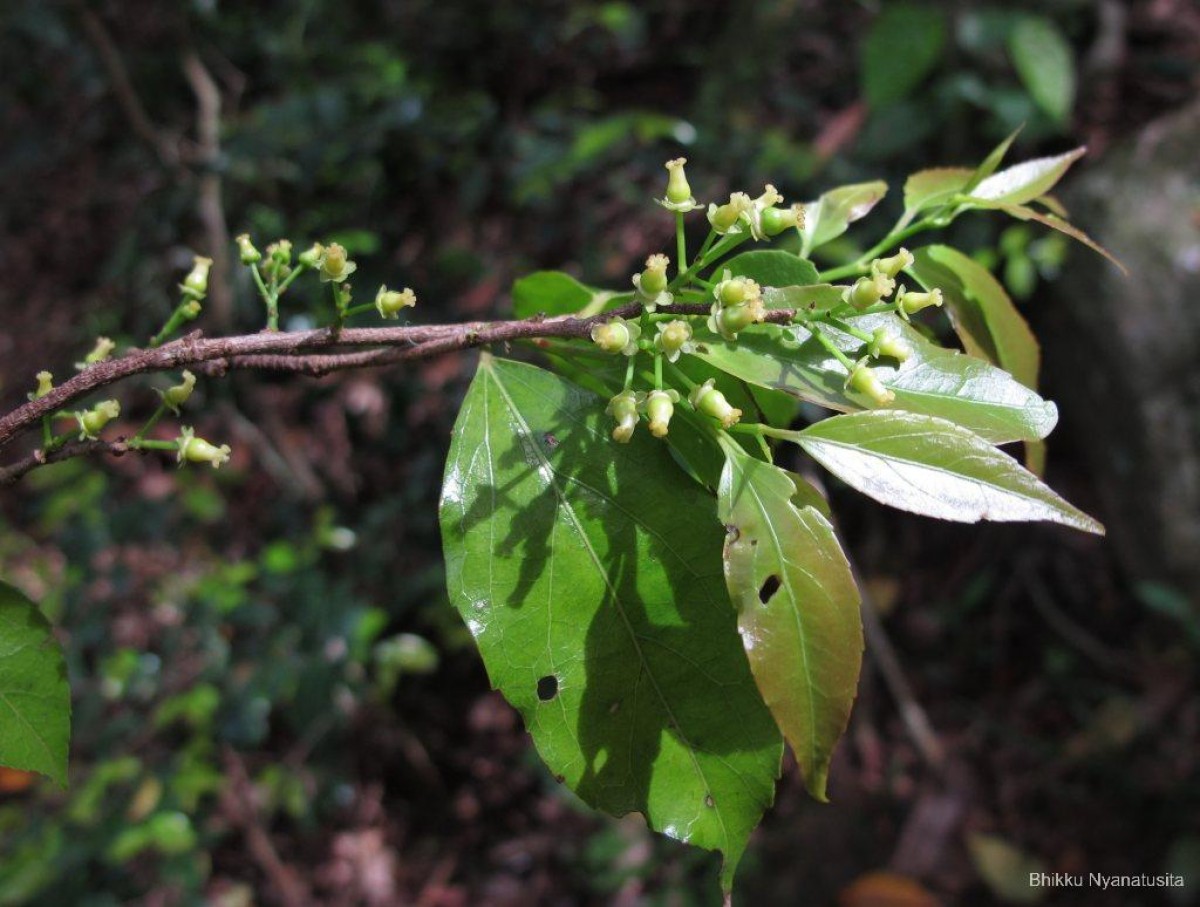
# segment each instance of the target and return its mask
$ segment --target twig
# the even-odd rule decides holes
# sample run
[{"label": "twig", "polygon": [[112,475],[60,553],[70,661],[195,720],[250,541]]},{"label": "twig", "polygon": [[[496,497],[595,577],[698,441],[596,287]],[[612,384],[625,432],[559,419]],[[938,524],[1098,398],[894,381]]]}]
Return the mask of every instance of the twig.
[{"label": "twig", "polygon": [[[203,365],[205,373],[217,374],[236,369],[284,369],[305,374],[322,375],[337,369],[384,365],[425,358],[500,342],[543,337],[587,338],[593,325],[615,316],[632,317],[641,312],[640,304],[635,303],[589,318],[565,316],[521,320],[386,328],[345,328],[338,331],[327,328],[296,332],[273,332],[206,339],[197,332],[156,348],[132,350],[121,357],[93,364],[46,394],[0,417],[0,449],[12,442],[19,434],[82,397],[137,374],[173,371]],[[660,306],[659,310],[668,314],[703,315],[709,308],[701,304]],[[789,323],[796,313],[789,308],[769,311],[769,322]],[[346,348],[368,348],[358,353],[345,352]]]},{"label": "twig", "polygon": [[6,467],[0,468],[0,487],[12,485],[30,471],[36,468],[76,457],[103,454],[120,457],[129,452],[145,454],[149,451],[129,447],[122,438],[114,441],[98,440],[87,440],[70,442],[47,453],[39,449]]}]

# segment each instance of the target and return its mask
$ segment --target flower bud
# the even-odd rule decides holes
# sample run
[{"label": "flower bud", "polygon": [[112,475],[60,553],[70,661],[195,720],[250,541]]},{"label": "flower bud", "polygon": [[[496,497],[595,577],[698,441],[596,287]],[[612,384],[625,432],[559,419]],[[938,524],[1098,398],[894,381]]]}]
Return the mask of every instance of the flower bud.
[{"label": "flower bud", "polygon": [[660,254],[648,256],[646,263],[646,268],[639,274],[633,276],[632,281],[636,289],[637,295],[648,311],[652,312],[660,305],[669,304],[673,298],[671,293],[667,291],[668,281],[666,272],[670,262],[667,256]]},{"label": "flower bud", "polygon": [[679,213],[687,213],[700,205],[692,195],[692,191],[684,172],[685,158],[679,158],[666,162],[665,166],[669,173],[667,189],[664,198],[657,200],[662,206]]},{"label": "flower bud", "polygon": [[690,324],[683,320],[674,320],[669,322],[658,324],[655,345],[666,357],[667,361],[675,363],[683,352],[692,352],[694,346],[691,342],[693,334]]},{"label": "flower bud", "polygon": [[761,213],[761,224],[763,233],[769,237],[775,236],[790,228],[802,228],[804,221],[804,206],[800,204],[795,204],[786,209],[771,207],[763,209]]},{"label": "flower bud", "polygon": [[32,401],[46,396],[53,388],[53,375],[48,371],[43,370],[37,373],[36,377],[38,381],[38,385],[36,389],[28,395],[28,399]]},{"label": "flower bud", "polygon": [[620,443],[628,443],[631,439],[638,420],[638,399],[635,393],[627,390],[611,398],[605,413],[614,417],[617,423],[612,432],[612,438]]},{"label": "flower bud", "polygon": [[159,392],[165,406],[178,416],[181,407],[191,396],[196,383],[195,375],[187,369],[182,372],[182,382],[167,389]]},{"label": "flower bud", "polygon": [[617,316],[606,323],[594,325],[591,330],[591,338],[603,351],[613,354],[623,354],[627,356],[633,356],[637,351],[637,342],[640,336],[640,327],[635,323],[628,322]]},{"label": "flower bud", "polygon": [[292,245],[290,241],[286,239],[281,239],[271,244],[267,248],[267,255],[273,264],[281,266],[285,266],[290,265],[292,258]]},{"label": "flower bud", "polygon": [[728,203],[718,206],[714,203],[709,205],[708,212],[708,217],[710,224],[715,232],[721,235],[742,231],[738,225],[743,216],[752,210],[753,203],[747,194],[741,192],[731,193]]},{"label": "flower bud", "polygon": [[897,298],[897,309],[906,316],[914,314],[930,306],[943,306],[943,297],[940,289],[935,289],[930,292],[912,292],[903,287]]},{"label": "flower bud", "polygon": [[883,273],[876,273],[869,277],[861,277],[844,294],[845,301],[857,309],[865,309],[891,294],[895,287],[895,281]]},{"label": "flower bud", "polygon": [[321,257],[324,252],[324,247],[319,243],[314,243],[310,248],[299,254],[298,259],[299,263],[304,266],[310,268],[315,268],[319,267]]},{"label": "flower bud", "polygon": [[258,263],[262,258],[262,254],[253,244],[250,238],[249,234],[244,233],[236,237],[236,242],[239,249],[239,257],[242,264],[247,265],[252,265]]},{"label": "flower bud", "polygon": [[894,401],[895,397],[894,393],[884,385],[874,370],[861,361],[852,370],[847,381],[847,386],[852,389],[867,396],[877,405],[885,405]]},{"label": "flower bud", "polygon": [[650,392],[646,400],[645,406],[651,434],[658,438],[663,438],[668,434],[669,424],[674,412],[674,404],[679,398],[678,391],[672,390],[655,390]]},{"label": "flower bud", "polygon": [[710,330],[728,340],[735,340],[738,333],[753,324],[762,322],[765,317],[765,310],[760,299],[733,306],[722,307],[715,302],[712,308],[712,313],[707,323]]},{"label": "flower bud", "polygon": [[80,431],[79,440],[96,440],[99,432],[112,420],[120,414],[120,406],[118,401],[109,399],[98,403],[89,410],[75,412]]},{"label": "flower bud", "polygon": [[322,282],[343,283],[358,266],[348,258],[347,252],[343,246],[337,243],[332,243],[324,248],[320,261],[320,278]]},{"label": "flower bud", "polygon": [[761,299],[761,289],[758,283],[748,277],[732,277],[727,269],[723,274],[723,279],[713,288],[714,296],[722,306],[735,306]]},{"label": "flower bud", "polygon": [[914,263],[915,259],[911,252],[902,247],[895,255],[887,258],[875,259],[871,264],[872,273],[880,273],[894,279],[900,272]]},{"label": "flower bud", "polygon": [[89,366],[106,360],[110,357],[116,345],[110,338],[104,337],[99,337],[93,348],[87,355],[83,361],[75,363],[76,369],[81,370],[85,369]]},{"label": "flower bud", "polygon": [[872,339],[868,345],[868,350],[871,356],[877,358],[883,356],[891,357],[900,362],[908,360],[913,354],[912,346],[893,328],[886,326],[881,326],[873,331]]},{"label": "flower bud", "polygon": [[767,210],[782,202],[783,198],[773,185],[767,184],[764,188],[763,194],[753,201],[749,215],[751,234],[755,240],[762,241],[768,236],[763,223],[763,214]]},{"label": "flower bud", "polygon": [[178,447],[177,462],[182,466],[183,462],[210,463],[215,469],[227,462],[231,453],[230,445],[223,444],[218,447],[203,439],[195,437],[193,427],[183,427],[181,435],[176,441]]},{"label": "flower bud", "polygon": [[181,294],[199,302],[204,297],[207,291],[209,272],[213,262],[209,257],[195,256],[192,268],[180,286]]},{"label": "flower bud", "polygon": [[178,311],[185,320],[194,320],[200,315],[202,308],[200,301],[195,299],[191,299],[181,304]]},{"label": "flower bud", "polygon": [[415,306],[417,300],[414,291],[409,288],[399,291],[388,290],[385,284],[380,286],[375,301],[375,305],[381,317],[385,319],[398,319],[402,309]]},{"label": "flower bud", "polygon": [[694,388],[689,396],[689,401],[696,411],[719,421],[723,428],[728,428],[739,421],[742,414],[741,410],[733,407],[729,404],[723,393],[714,387],[715,379],[708,379],[704,384]]}]

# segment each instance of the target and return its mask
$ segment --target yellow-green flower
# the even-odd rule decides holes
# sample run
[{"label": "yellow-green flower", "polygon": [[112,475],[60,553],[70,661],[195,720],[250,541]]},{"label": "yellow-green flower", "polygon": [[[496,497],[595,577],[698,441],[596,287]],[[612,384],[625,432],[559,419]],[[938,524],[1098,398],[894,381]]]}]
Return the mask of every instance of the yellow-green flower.
[{"label": "yellow-green flower", "polygon": [[700,206],[692,195],[692,191],[685,174],[684,169],[686,158],[679,158],[666,162],[665,166],[669,173],[667,189],[664,198],[657,200],[659,204],[668,209],[680,213],[686,213]]},{"label": "yellow-green flower", "polygon": [[407,307],[414,307],[417,301],[415,293],[412,289],[406,288],[402,291],[396,291],[388,290],[386,285],[381,285],[375,299],[375,305],[381,317],[385,319],[398,319],[401,311]]},{"label": "yellow-green flower", "polygon": [[176,441],[178,447],[177,462],[182,466],[184,462],[205,463],[210,463],[215,470],[228,461],[232,449],[226,444],[216,446],[201,438],[195,437],[193,428],[185,426]]},{"label": "yellow-green flower", "polygon": [[349,259],[346,249],[338,243],[332,243],[324,248],[319,261],[320,281],[326,282],[343,283],[357,268],[357,264]]}]

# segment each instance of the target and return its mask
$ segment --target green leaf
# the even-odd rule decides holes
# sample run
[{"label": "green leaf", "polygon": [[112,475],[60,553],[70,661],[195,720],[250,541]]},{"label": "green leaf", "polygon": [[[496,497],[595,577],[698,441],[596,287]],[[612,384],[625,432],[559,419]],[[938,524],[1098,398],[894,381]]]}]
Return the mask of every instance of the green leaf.
[{"label": "green leaf", "polygon": [[67,776],[71,702],[64,657],[50,625],[33,602],[14,587],[0,581],[0,764],[17,769],[45,774],[65,789]]},{"label": "green leaf", "polygon": [[766,309],[786,309],[805,310],[811,313],[831,310],[844,304],[843,295],[845,287],[831,284],[813,284],[804,286],[768,287],[763,291],[763,301]]},{"label": "green leaf", "polygon": [[811,262],[792,253],[781,250],[756,250],[742,253],[717,266],[718,273],[728,269],[734,277],[740,276],[749,277],[764,287],[789,287],[816,284],[819,279],[817,271]]},{"label": "green leaf", "polygon": [[1074,162],[1086,153],[1086,147],[1080,147],[1061,155],[1030,160],[1015,165],[985,178],[970,191],[969,202],[984,203],[984,207],[999,207],[1003,205],[1019,205],[1037,198],[1053,188]]},{"label": "green leaf", "polygon": [[945,167],[922,170],[910,175],[904,185],[905,218],[910,221],[916,213],[947,204],[957,195],[966,189],[976,172],[969,168]]},{"label": "green leaf", "polygon": [[578,313],[584,316],[596,314],[610,307],[618,301],[620,295],[607,291],[601,291],[584,285],[568,274],[557,271],[538,271],[514,281],[512,292],[514,316],[520,320],[541,314],[552,316]]},{"label": "green leaf", "polygon": [[738,612],[738,626],[752,671],[766,703],[793,750],[810,794],[826,801],[826,782],[833,749],[846,727],[856,692],[863,648],[858,592],[848,563],[829,522],[814,508],[792,503],[798,488],[786,471],[750,457],[726,436],[720,442],[727,458],[718,494],[720,519],[727,526],[724,553],[727,586]]},{"label": "green leaf", "polygon": [[1018,127],[990,152],[975,170],[967,186],[967,191],[971,190],[985,179],[991,176],[996,171],[1023,127]]},{"label": "green leaf", "polygon": [[1019,77],[1036,104],[1059,124],[1064,124],[1069,116],[1074,102],[1076,87],[1074,54],[1071,46],[1054,22],[1047,17],[1030,15],[1021,18],[1009,34],[1008,49]]},{"label": "green leaf", "polygon": [[540,753],[552,772],[589,804],[615,815],[641,811],[653,829],[724,855],[723,884],[728,888],[751,831],[772,799],[782,751],[781,737],[751,677],[723,580],[720,527],[712,498],[675,466],[666,447],[640,428],[628,446],[612,442],[602,400],[552,373],[534,367],[484,356],[458,417],[447,465],[440,512],[450,595],[479,646],[492,682],[521,713]]},{"label": "green leaf", "polygon": [[1015,307],[1002,286],[986,268],[955,249],[942,245],[933,245],[914,250],[914,263],[908,270],[926,289],[941,288],[945,301],[945,307],[956,332],[971,355],[987,359],[1007,371],[1027,387],[1036,390],[1040,357],[1039,346],[1026,321]]},{"label": "green leaf", "polygon": [[945,13],[935,7],[911,3],[889,3],[872,24],[861,49],[862,90],[869,108],[878,108],[906,98],[932,71],[941,59],[948,31]]},{"label": "green leaf", "polygon": [[[888,324],[908,341],[915,353],[900,366],[883,359],[873,366],[886,386],[896,394],[894,408],[943,417],[997,443],[1044,438],[1058,421],[1056,407],[1000,369],[983,360],[935,345],[892,314],[852,316],[845,321],[869,332]],[[871,408],[869,399],[845,388],[846,369],[820,345],[807,328],[758,325],[741,332],[736,342],[705,340],[697,355],[718,368],[752,384],[784,390],[800,398],[840,412]],[[822,328],[848,356],[861,356],[863,343],[839,331]]]},{"label": "green leaf", "polygon": [[829,418],[793,435],[793,439],[815,460],[850,486],[884,504],[926,516],[962,522],[1045,520],[1102,535],[1104,526],[1058,496],[1013,459],[973,433],[943,419],[893,410],[879,410]]},{"label": "green leaf", "polygon": [[[887,193],[887,184],[881,180],[864,183],[842,186],[821,195],[817,200],[804,204],[804,225],[801,231],[802,241],[801,255],[806,258],[813,250],[845,233],[849,224],[866,216]],[[815,273],[812,279],[798,282],[802,284],[817,283]]]}]

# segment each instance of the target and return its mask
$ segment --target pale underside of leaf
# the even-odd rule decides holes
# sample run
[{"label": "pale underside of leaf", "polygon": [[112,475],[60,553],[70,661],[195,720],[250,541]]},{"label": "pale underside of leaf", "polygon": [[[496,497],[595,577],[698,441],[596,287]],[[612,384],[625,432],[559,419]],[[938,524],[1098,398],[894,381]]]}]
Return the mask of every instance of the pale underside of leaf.
[{"label": "pale underside of leaf", "polygon": [[1100,523],[1065,501],[1013,459],[975,435],[945,420],[894,410],[879,410],[829,418],[793,435],[792,439],[828,470],[859,491],[887,505],[924,515],[958,522],[999,521],[1050,521],[1100,535],[1105,531]]}]

